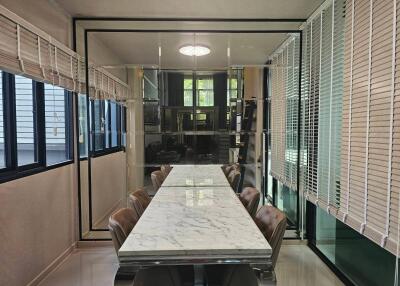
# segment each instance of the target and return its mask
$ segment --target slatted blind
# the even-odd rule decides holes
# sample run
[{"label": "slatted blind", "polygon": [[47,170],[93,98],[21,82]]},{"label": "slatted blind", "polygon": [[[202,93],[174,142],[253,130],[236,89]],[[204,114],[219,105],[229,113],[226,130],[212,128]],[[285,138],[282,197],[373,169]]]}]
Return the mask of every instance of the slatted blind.
[{"label": "slatted blind", "polygon": [[307,199],[335,215],[339,206],[340,188],[340,174],[341,163],[340,150],[342,117],[343,72],[344,50],[344,0],[336,0],[334,1],[326,1],[319,11],[312,16],[303,27],[302,105],[301,146],[301,189],[305,194]]},{"label": "slatted blind", "polygon": [[339,216],[344,222],[395,254],[398,241],[398,229],[400,176],[399,169],[400,156],[399,115],[400,114],[398,76],[398,47],[397,42],[400,36],[398,26],[399,8],[399,1],[387,0],[374,1],[368,0],[347,0],[346,8],[348,16],[346,23],[346,47],[349,51],[345,55],[345,78],[342,141],[342,165],[341,190]]},{"label": "slatted blind", "polygon": [[272,85],[271,90],[271,108],[273,111],[271,117],[271,175],[282,183],[294,190],[297,190],[297,171],[298,149],[298,100],[299,60],[299,51],[300,41],[298,35],[292,35],[281,47],[277,49],[271,57],[272,68],[270,69]]},{"label": "slatted blind", "polygon": [[[77,54],[48,35],[35,27],[0,5],[0,69],[16,74],[21,74],[32,79],[55,85],[78,93],[85,93],[85,60]],[[126,84],[103,69],[99,68],[94,68],[92,63],[89,63],[92,76],[89,78],[90,96],[94,98],[108,98],[118,100],[126,100],[130,88]]]}]

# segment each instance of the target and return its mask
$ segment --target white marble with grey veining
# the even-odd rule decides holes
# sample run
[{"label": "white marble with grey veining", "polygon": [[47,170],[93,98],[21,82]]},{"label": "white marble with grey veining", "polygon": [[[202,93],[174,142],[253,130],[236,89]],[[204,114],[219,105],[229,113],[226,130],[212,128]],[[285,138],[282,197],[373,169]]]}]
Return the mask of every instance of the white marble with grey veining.
[{"label": "white marble with grey veining", "polygon": [[174,165],[170,173],[165,180],[162,185],[164,187],[187,186],[224,186],[229,187],[229,183],[226,178],[221,168],[221,165]]},{"label": "white marble with grey veining", "polygon": [[257,256],[268,260],[271,254],[271,247],[257,227],[233,191],[230,187],[184,187],[161,187],[125,242],[119,251],[120,258],[142,258],[148,256],[156,256],[160,259],[176,256],[181,257],[199,256],[208,258],[229,257],[252,257]]}]

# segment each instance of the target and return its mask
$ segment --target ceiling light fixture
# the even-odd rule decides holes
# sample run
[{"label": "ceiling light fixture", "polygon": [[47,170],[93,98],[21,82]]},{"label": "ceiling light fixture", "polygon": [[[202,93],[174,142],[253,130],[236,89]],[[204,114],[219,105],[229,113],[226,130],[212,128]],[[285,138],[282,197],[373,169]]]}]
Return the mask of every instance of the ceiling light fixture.
[{"label": "ceiling light fixture", "polygon": [[180,48],[179,51],[181,54],[189,56],[202,56],[207,55],[210,53],[210,49],[208,47],[199,45],[194,45],[196,46],[190,45],[185,45]]}]

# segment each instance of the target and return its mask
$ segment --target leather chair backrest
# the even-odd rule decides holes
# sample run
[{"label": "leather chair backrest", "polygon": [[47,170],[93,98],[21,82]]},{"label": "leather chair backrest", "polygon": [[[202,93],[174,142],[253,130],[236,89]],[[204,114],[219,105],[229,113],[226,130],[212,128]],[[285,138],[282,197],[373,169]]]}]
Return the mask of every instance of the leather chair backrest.
[{"label": "leather chair backrest", "polygon": [[244,205],[251,216],[254,217],[256,214],[260,199],[260,193],[256,188],[252,187],[245,187],[241,193],[240,192],[239,198],[243,205]]},{"label": "leather chair backrest", "polygon": [[118,251],[136,224],[139,218],[134,210],[128,208],[124,208],[117,211],[110,216],[108,228],[109,228],[114,246],[118,255]]},{"label": "leather chair backrest", "polygon": [[163,173],[159,170],[157,171],[153,171],[151,174],[151,178],[154,190],[156,191],[160,188],[162,183],[164,179]]},{"label": "leather chair backrest", "polygon": [[240,165],[236,163],[233,164],[223,165],[222,168],[225,175],[228,176],[229,174],[232,170],[236,170],[240,171]]},{"label": "leather chair backrest", "polygon": [[238,192],[238,188],[240,180],[241,174],[239,170],[233,169],[229,174],[227,178],[231,186],[235,192]]},{"label": "leather chair backrest", "polygon": [[144,211],[144,209],[138,197],[137,197],[132,194],[128,196],[128,204],[129,208],[133,209],[136,213],[139,218],[143,213]]},{"label": "leather chair backrest", "polygon": [[144,211],[150,203],[151,201],[151,199],[147,192],[143,189],[139,189],[131,193],[131,195],[136,196],[139,201]]},{"label": "leather chair backrest", "polygon": [[172,169],[173,168],[169,165],[161,165],[161,171],[163,174],[164,178],[168,176],[168,175]]},{"label": "leather chair backrest", "polygon": [[275,267],[286,228],[287,220],[286,216],[283,212],[276,208],[272,206],[262,206],[258,211],[255,218],[255,221],[260,230],[268,241],[272,248],[272,266]]}]

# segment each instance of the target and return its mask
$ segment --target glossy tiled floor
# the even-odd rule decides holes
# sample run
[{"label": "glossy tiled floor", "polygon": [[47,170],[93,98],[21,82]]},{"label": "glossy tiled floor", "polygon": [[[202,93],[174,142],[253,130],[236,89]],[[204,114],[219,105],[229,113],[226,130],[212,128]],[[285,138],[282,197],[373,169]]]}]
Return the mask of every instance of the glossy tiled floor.
[{"label": "glossy tiled floor", "polygon": [[[50,274],[39,286],[109,286],[113,285],[113,278],[118,266],[118,262],[113,248],[111,247],[102,247],[78,249],[71,255],[67,258],[61,266]],[[340,281],[308,247],[304,245],[283,245],[277,265],[276,272],[278,282],[278,286],[334,286],[343,285]]]}]

